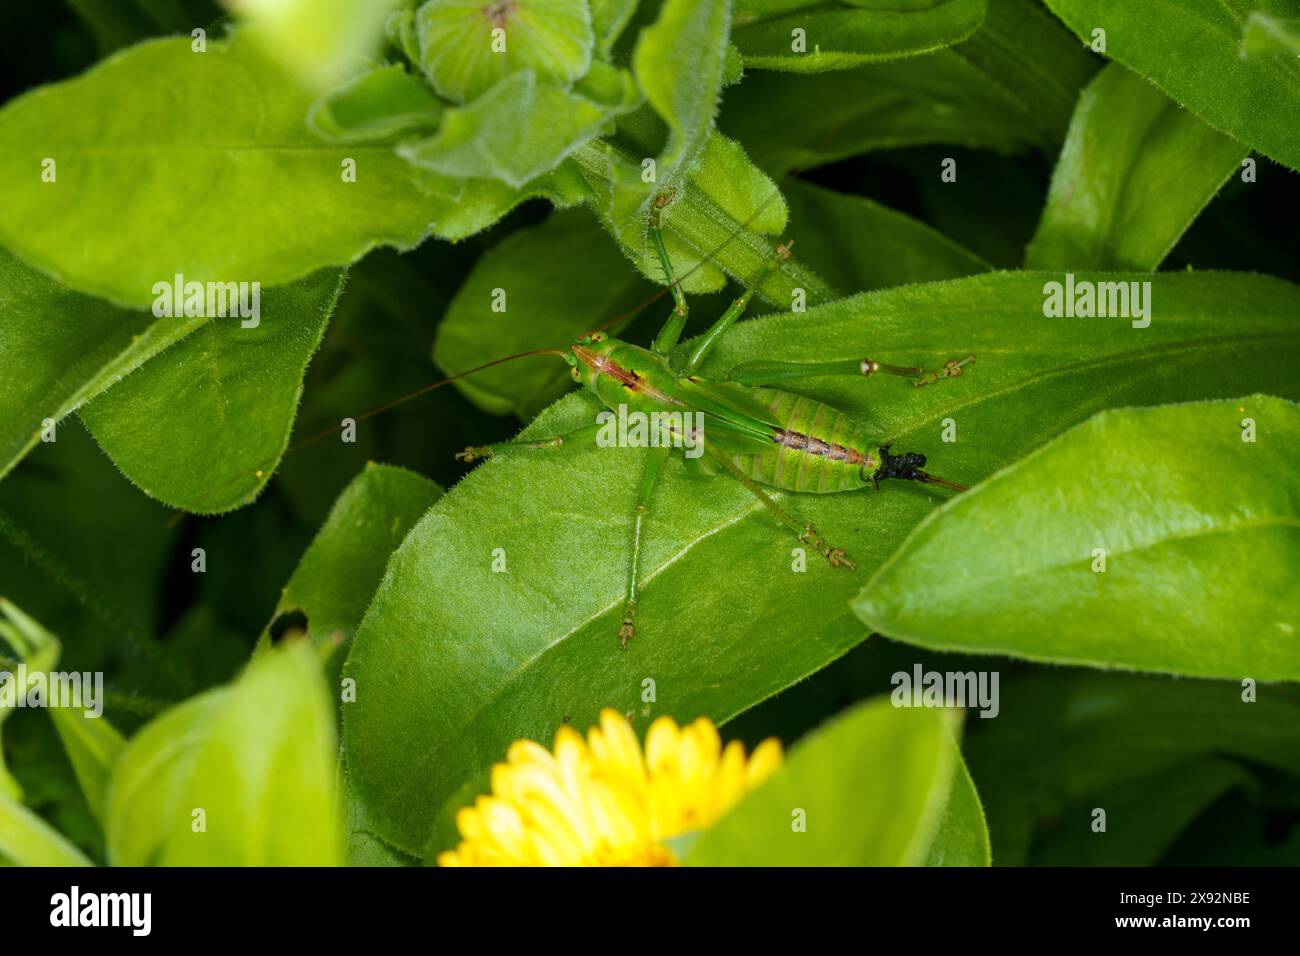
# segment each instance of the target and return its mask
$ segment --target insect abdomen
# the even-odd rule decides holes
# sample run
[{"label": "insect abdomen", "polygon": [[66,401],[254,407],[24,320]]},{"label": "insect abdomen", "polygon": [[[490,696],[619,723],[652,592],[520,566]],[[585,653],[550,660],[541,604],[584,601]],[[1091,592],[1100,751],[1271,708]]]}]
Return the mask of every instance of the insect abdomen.
[{"label": "insect abdomen", "polygon": [[796,394],[768,388],[754,388],[752,397],[773,411],[779,428],[774,430],[771,451],[761,454],[739,454],[732,457],[735,463],[758,482],[778,488],[804,493],[829,493],[859,489],[870,483],[869,476],[879,467],[879,457],[862,432],[844,413],[830,405]]}]

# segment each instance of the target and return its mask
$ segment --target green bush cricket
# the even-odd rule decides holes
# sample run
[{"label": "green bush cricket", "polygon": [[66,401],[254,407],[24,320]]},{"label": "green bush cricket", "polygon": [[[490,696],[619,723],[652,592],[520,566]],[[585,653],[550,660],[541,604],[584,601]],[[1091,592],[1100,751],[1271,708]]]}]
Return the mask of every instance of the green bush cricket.
[{"label": "green bush cricket", "polygon": [[[635,633],[639,570],[645,523],[662,469],[672,447],[703,448],[703,458],[686,460],[707,473],[728,472],[761,502],[778,520],[835,567],[855,568],[843,548],[829,545],[811,524],[801,523],[768,493],[763,486],[799,493],[828,493],[857,490],[890,478],[916,481],[960,491],[965,487],[923,471],[924,454],[890,454],[890,445],[873,439],[844,413],[828,404],[772,386],[807,377],[886,374],[910,378],[917,387],[961,375],[974,356],[949,360],[937,371],[891,365],[867,357],[815,363],[756,361],[734,367],[721,380],[702,377],[697,371],[713,348],[743,313],[764,278],[790,257],[790,243],[778,247],[776,257],[685,354],[675,351],[689,314],[686,298],[674,273],[660,230],[660,213],[669,200],[661,195],[655,202],[648,231],[676,305],[648,350],[597,331],[581,335],[567,350],[547,349],[529,353],[559,355],[570,365],[572,377],[609,409],[630,412],[664,426],[663,440],[651,442],[633,514],[623,617],[618,632],[623,647]],[[554,448],[593,440],[604,424],[597,422],[566,434],[470,447],[455,457],[470,463],[506,450]]]}]

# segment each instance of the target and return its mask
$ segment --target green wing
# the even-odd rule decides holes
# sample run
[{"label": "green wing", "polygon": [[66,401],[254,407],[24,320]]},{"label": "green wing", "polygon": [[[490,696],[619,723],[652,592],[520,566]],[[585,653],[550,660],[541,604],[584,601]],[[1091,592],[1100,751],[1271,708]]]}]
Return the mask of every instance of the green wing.
[{"label": "green wing", "polygon": [[757,454],[772,450],[772,433],[779,427],[771,410],[753,397],[752,389],[731,383],[711,381],[691,376],[680,381],[674,397],[692,410],[704,413],[704,440],[716,450],[736,454]]}]

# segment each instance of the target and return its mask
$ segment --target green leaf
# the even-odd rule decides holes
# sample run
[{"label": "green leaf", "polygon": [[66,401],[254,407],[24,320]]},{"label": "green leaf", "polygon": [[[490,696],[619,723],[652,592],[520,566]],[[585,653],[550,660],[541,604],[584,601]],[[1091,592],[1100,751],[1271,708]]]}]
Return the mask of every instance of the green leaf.
[{"label": "green leaf", "polygon": [[518,190],[557,166],[576,149],[599,134],[611,113],[599,104],[555,86],[539,83],[532,70],[510,74],[466,107],[447,110],[438,133],[430,138],[398,146],[398,154],[417,166],[445,176],[460,178],[495,178]]},{"label": "green leaf", "polygon": [[93,865],[81,852],[41,818],[5,793],[0,790],[0,860],[22,866],[55,867]]},{"label": "green leaf", "polygon": [[73,10],[94,35],[101,53],[105,54],[149,36],[181,32],[187,33],[197,25],[204,25],[216,15],[210,0],[117,0],[107,4],[99,0],[65,0],[65,5]]},{"label": "green leaf", "polygon": [[174,556],[180,529],[169,525],[169,511],[131,488],[82,426],[74,422],[59,428],[57,442],[41,443],[29,462],[0,483],[0,573],[4,593],[21,597],[25,610],[61,636],[67,653],[81,670],[107,670],[115,661],[146,665],[143,673],[160,682],[158,693],[169,694],[191,689],[189,665],[168,660],[154,637],[161,631],[165,569]]},{"label": "green leaf", "polygon": [[597,46],[603,55],[609,55],[614,45],[636,9],[638,0],[591,0],[590,4],[593,28]]},{"label": "green leaf", "polygon": [[1101,71],[1083,93],[1054,174],[1045,212],[1026,256],[1027,267],[1039,269],[1061,268],[1155,270],[1249,151],[1184,110],[1148,82],[1115,63]]},{"label": "green leaf", "polygon": [[936,832],[929,846],[925,860],[926,866],[989,866],[991,862],[991,850],[989,836],[979,795],[965,763],[959,756],[953,776],[951,791],[937,826]]},{"label": "green leaf", "polygon": [[79,412],[85,424],[124,474],[149,495],[175,507],[197,513],[219,513],[250,502],[268,482],[286,448],[302,389],[302,377],[309,359],[318,346],[343,285],[343,277],[334,270],[324,270],[299,282],[269,290],[261,317],[214,319],[154,362],[134,373]]},{"label": "green leaf", "polygon": [[588,0],[512,0],[507,4],[492,3],[487,0],[429,0],[416,12],[421,65],[437,93],[460,104],[472,100],[512,73],[531,70],[545,83],[569,84],[587,73],[595,40]]},{"label": "green leaf", "polygon": [[823,726],[796,745],[781,768],[696,841],[685,861],[692,866],[910,866],[922,863],[949,795],[958,758],[944,711],[894,708],[886,696],[859,706]]},{"label": "green leaf", "polygon": [[1152,81],[1166,93],[1220,131],[1294,169],[1300,170],[1300,129],[1293,119],[1300,111],[1300,62],[1294,57],[1241,57],[1242,34],[1254,5],[1244,0],[1158,0],[1138,5],[1125,0],[1046,0],[1047,6],[1087,43],[1094,42],[1093,30],[1105,29],[1105,54]]},{"label": "green leaf", "polygon": [[[555,212],[544,223],[513,232],[478,259],[439,323],[432,361],[451,375],[508,355],[540,348],[564,348],[578,336],[631,309],[651,296],[653,288],[627,266],[622,253],[586,211]],[[455,385],[479,407],[494,413],[530,418],[572,386],[568,367],[550,356],[505,364],[458,381]],[[504,311],[494,311],[494,293],[499,288],[506,294]],[[591,276],[605,277],[605,281],[592,283]]]},{"label": "green leaf", "polygon": [[257,37],[269,53],[287,65],[305,83],[321,89],[337,83],[367,57],[376,53],[384,35],[384,23],[399,0],[237,0],[229,4],[235,13],[257,27]]},{"label": "green leaf", "polygon": [[[1300,708],[1275,688],[1259,687],[1258,699],[1246,703],[1241,682],[1192,681],[1130,674],[1041,668],[1018,676],[1003,674],[1000,716],[967,735],[965,753],[987,812],[998,865],[1035,863],[1045,848],[1070,842],[1069,831],[1081,822],[1092,840],[1091,811],[1110,795],[1131,794],[1145,788],[1146,808],[1135,808],[1152,829],[1148,837],[1128,845],[1097,847],[1089,858],[1119,863],[1157,854],[1171,835],[1159,818],[1163,816],[1187,820],[1186,802],[1197,798],[1187,791],[1167,797],[1155,781],[1167,773],[1171,785],[1183,765],[1232,758],[1237,766],[1263,768],[1291,775],[1300,774]],[[1128,828],[1133,812],[1125,810],[1120,821],[1110,812],[1107,826]]]},{"label": "green leaf", "polygon": [[991,0],[987,19],[966,42],[924,56],[874,64],[831,75],[781,75],[753,72],[727,96],[720,122],[723,131],[743,142],[758,163],[774,175],[821,165],[869,151],[936,143],[991,149],[1005,153],[1034,149],[1055,152],[1064,137],[1079,92],[1095,70],[1095,62],[1062,25],[1030,0]]},{"label": "green leaf", "polygon": [[442,114],[442,104],[421,79],[407,72],[403,65],[380,66],[356,76],[343,85],[325,94],[312,105],[307,116],[308,125],[320,138],[334,142],[356,142],[380,139],[421,127],[436,127]]},{"label": "green leaf", "polygon": [[286,585],[274,616],[298,610],[306,616],[309,636],[319,645],[336,633],[351,638],[381,578],[388,559],[417,520],[443,493],[437,485],[412,471],[371,462],[343,491]]},{"label": "green leaf", "polygon": [[986,262],[925,224],[863,197],[834,192],[796,179],[787,184],[785,192],[791,218],[789,234],[795,241],[796,254],[841,291],[856,292],[969,275],[990,270]]},{"label": "green leaf", "polygon": [[[104,819],[106,793],[109,776],[124,743],[122,736],[103,716],[102,673],[98,689],[94,686],[90,672],[82,672],[75,683],[65,685],[74,699],[66,705],[52,700],[47,709],[93,815],[102,824]],[[6,639],[30,671],[40,671],[52,675],[60,658],[60,644],[57,638],[5,598],[0,597],[0,638]],[[26,689],[19,687],[18,693],[26,693]]]},{"label": "green leaf", "polygon": [[404,0],[405,8],[393,11],[385,19],[384,30],[389,44],[398,51],[412,64],[418,65],[420,61],[418,33],[416,22],[416,8],[419,0]]},{"label": "green leaf", "polygon": [[1248,14],[1243,28],[1241,50],[1243,57],[1248,58],[1259,56],[1300,55],[1300,18],[1279,18],[1256,9]]},{"label": "green leaf", "polygon": [[[332,708],[314,651],[300,643],[257,657],[235,684],[190,699],[146,726],[130,741],[113,776],[109,793],[108,851],[114,865],[299,866],[335,865],[341,862],[341,840],[335,805],[336,746]],[[203,810],[205,829],[199,829],[196,810]]]},{"label": "green leaf", "polygon": [[[1300,581],[1292,572],[1300,558],[1300,470],[1300,408],[1289,402],[1258,396],[1246,399],[1103,412],[930,515],[868,583],[854,604],[857,614],[874,629],[898,639],[937,649],[1004,654],[1036,660],[1225,678],[1300,679],[1300,652],[1294,637],[1300,622]],[[1247,424],[1259,431],[1255,441],[1243,440]]]},{"label": "green leaf", "polygon": [[[517,738],[550,739],[565,716],[578,727],[594,723],[601,705],[632,713],[641,729],[662,712],[687,720],[704,713],[719,724],[840,656],[867,635],[848,607],[863,582],[942,496],[918,485],[886,481],[878,494],[784,495],[786,506],[857,561],[856,573],[810,562],[805,574],[791,572],[792,538],[747,491],[725,477],[691,478],[676,458],[667,463],[646,521],[637,636],[622,653],[616,635],[622,613],[632,514],[644,460],[641,449],[569,445],[557,450],[503,454],[475,470],[433,506],[396,551],[349,654],[347,674],[385,687],[383,695],[360,694],[344,715],[350,780],[389,842],[418,855],[443,803]],[[818,361],[866,356],[930,366],[972,353],[978,358],[963,377],[918,390],[900,379],[811,379],[800,392],[833,404],[898,449],[929,454],[929,471],[972,484],[1098,410],[1113,405],[1219,397],[1258,388],[1300,399],[1294,368],[1300,288],[1260,275],[1181,273],[1131,276],[1151,281],[1156,318],[1141,331],[1122,319],[1047,319],[1042,313],[1047,273],[1011,273],[902,287],[737,324],[703,370],[716,378],[743,361]],[[540,438],[590,425],[599,407],[588,395],[574,394],[548,409],[523,434]],[[645,713],[640,682],[649,674],[656,680],[659,701]],[[956,422],[958,442],[942,443],[943,418]],[[504,548],[508,571],[492,572],[494,548]]]},{"label": "green leaf", "polygon": [[900,3],[896,0],[825,0],[810,5],[806,0],[738,0],[733,27],[735,40],[747,67],[808,73],[849,68],[871,62],[930,52],[963,40],[977,29],[985,14],[987,0],[921,0]]},{"label": "green leaf", "polygon": [[778,179],[788,172],[814,168],[868,152],[931,143],[946,143],[1011,152],[1039,146],[1039,137],[1023,121],[1019,104],[970,64],[949,50],[923,57],[873,65],[839,73],[795,76],[761,72],[750,74],[728,95],[718,124],[722,132],[744,144],[755,162]]},{"label": "green leaf", "polygon": [[[522,197],[493,197],[491,213],[459,209],[460,204],[483,202],[477,194],[458,195],[462,186],[420,173],[383,144],[323,144],[303,122],[312,100],[259,51],[243,31],[229,41],[210,41],[206,53],[191,53],[189,37],[146,42],[115,55],[79,77],[31,91],[0,108],[0,178],[7,182],[6,201],[0,208],[0,241],[16,254],[71,287],[129,305],[148,307],[154,299],[153,285],[181,273],[187,281],[260,281],[264,287],[300,278],[326,265],[346,265],[380,243],[408,247],[424,238],[432,222],[441,235],[456,236],[485,227]],[[55,159],[56,181],[42,181],[42,161]],[[356,182],[344,181],[346,159],[356,160]]]},{"label": "green leaf", "polygon": [[0,248],[0,478],[7,474],[40,440],[45,419],[59,421],[122,377],[207,321],[205,317],[156,320],[153,316],[125,310],[70,290],[30,268]]},{"label": "green leaf", "polygon": [[978,70],[984,83],[998,88],[1023,115],[1025,125],[1036,131],[1040,144],[1055,148],[1064,138],[1081,90],[1097,70],[1097,60],[1079,44],[1067,29],[1035,0],[989,0],[987,16],[977,31],[967,40],[952,48],[952,52]]},{"label": "green leaf", "polygon": [[651,106],[668,124],[670,131],[669,141],[659,156],[657,176],[661,188],[671,187],[679,169],[690,163],[703,147],[712,131],[722,85],[731,15],[731,0],[700,3],[695,0],[666,0],[655,23],[641,31],[633,58],[635,75]]},{"label": "green leaf", "polygon": [[[776,259],[775,247],[767,237],[781,234],[788,214],[778,186],[750,161],[739,144],[715,134],[707,142],[698,165],[660,213],[665,243],[675,273],[684,289],[693,293],[722,289],[729,275],[747,284]],[[648,238],[647,223],[638,210],[655,191],[653,184],[630,188],[632,162],[604,143],[590,145],[574,155],[597,198],[593,209],[644,276],[664,283],[663,269]],[[794,289],[803,288],[810,303],[829,301],[833,292],[823,279],[795,258],[767,277],[760,291],[767,300],[784,305],[791,302]]]}]

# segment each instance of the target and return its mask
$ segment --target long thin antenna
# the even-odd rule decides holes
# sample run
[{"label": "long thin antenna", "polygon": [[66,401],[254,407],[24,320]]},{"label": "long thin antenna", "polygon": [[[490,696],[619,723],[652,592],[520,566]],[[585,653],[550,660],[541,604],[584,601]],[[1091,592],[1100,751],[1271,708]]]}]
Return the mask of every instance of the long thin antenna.
[{"label": "long thin antenna", "polygon": [[[504,357],[435,382],[355,416],[353,421],[360,422],[464,377],[503,363],[534,355],[552,354],[563,356],[568,353],[558,349],[541,349]],[[773,201],[781,196],[781,190],[787,181],[795,177],[807,167],[795,167],[786,172],[766,199],[716,246],[679,277],[679,283],[712,261],[764,211]],[[590,331],[599,332],[635,317],[670,292],[670,287],[664,286],[636,306]],[[285,456],[301,448],[339,431],[339,427],[332,428],[300,441],[286,449]],[[844,123],[830,129],[814,146],[812,151],[814,155],[840,132]]]},{"label": "long thin antenna", "polygon": [[[568,353],[560,349],[538,349],[503,357],[456,374],[422,387],[414,391],[368,410],[353,418],[354,422],[359,422],[444,386],[464,377],[492,367],[522,358],[541,355],[552,355],[564,358]],[[334,426],[326,430],[309,437],[291,446],[286,450],[285,455],[339,431],[341,426]]]}]

